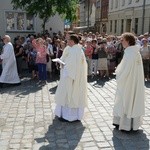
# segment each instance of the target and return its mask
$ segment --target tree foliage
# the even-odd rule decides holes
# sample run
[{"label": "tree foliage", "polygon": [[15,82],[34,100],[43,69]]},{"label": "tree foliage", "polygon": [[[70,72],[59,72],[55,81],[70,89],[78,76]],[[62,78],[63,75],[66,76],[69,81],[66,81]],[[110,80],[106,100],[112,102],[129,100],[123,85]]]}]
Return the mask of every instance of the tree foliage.
[{"label": "tree foliage", "polygon": [[45,24],[51,16],[52,16],[57,13],[56,12],[63,16],[66,19],[70,19],[68,20],[72,21],[76,19],[76,13],[77,5],[79,1],[80,0],[11,0],[11,2],[13,6],[14,9],[20,9],[25,10],[28,14],[33,15],[37,15],[43,20],[43,24],[42,25],[44,31],[45,27]]}]

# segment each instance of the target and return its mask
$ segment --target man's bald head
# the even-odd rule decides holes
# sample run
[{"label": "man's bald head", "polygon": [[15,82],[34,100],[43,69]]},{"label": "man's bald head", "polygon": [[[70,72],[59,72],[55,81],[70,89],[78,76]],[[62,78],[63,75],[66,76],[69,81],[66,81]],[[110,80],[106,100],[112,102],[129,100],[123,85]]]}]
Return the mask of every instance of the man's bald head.
[{"label": "man's bald head", "polygon": [[11,39],[9,35],[5,35],[3,38],[4,43],[12,42],[11,41]]}]

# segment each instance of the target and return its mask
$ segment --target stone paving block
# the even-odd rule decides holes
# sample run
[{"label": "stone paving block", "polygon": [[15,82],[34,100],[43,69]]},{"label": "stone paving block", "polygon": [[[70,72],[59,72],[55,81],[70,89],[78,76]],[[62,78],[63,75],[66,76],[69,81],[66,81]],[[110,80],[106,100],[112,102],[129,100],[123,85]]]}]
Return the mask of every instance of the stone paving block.
[{"label": "stone paving block", "polygon": [[117,150],[135,150],[149,150],[150,130],[150,88],[149,83],[146,84],[146,102],[145,115],[143,119],[143,124],[139,131],[135,133],[124,133],[115,129],[112,124],[112,116],[115,95],[116,85],[115,79],[106,82],[104,81],[94,79],[88,83],[88,101],[89,103],[88,108],[85,109],[85,114],[83,120],[79,123],[63,123],[58,120],[54,115],[55,103],[54,96],[58,80],[53,80],[49,81],[46,85],[41,86],[37,81],[32,81],[27,77],[22,78],[22,82],[21,86],[4,88],[0,92],[0,150],[9,150],[10,148],[18,150],[63,150],[108,150],[112,149]]}]

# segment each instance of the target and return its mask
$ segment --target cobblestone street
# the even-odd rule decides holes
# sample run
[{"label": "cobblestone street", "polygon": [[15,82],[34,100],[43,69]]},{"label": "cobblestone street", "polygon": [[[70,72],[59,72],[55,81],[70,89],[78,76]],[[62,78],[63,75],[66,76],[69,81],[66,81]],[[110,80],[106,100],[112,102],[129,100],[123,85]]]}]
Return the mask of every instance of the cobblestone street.
[{"label": "cobblestone street", "polygon": [[22,83],[20,86],[10,87],[5,87],[0,90],[0,150],[75,150],[113,150],[149,150],[150,129],[150,83],[146,82],[145,90],[146,94],[146,113],[144,117],[143,124],[139,131],[127,133],[119,131],[114,128],[112,124],[112,111],[114,103],[114,99],[116,87],[116,82],[114,78],[109,81],[100,80],[92,78],[88,82],[88,97],[89,107],[85,109],[84,119],[80,122],[69,123],[65,122],[61,122],[55,117],[53,112],[55,107],[54,96],[58,82],[58,79],[48,80],[47,84],[45,85],[40,84],[37,80],[32,80],[27,76],[22,78]]}]

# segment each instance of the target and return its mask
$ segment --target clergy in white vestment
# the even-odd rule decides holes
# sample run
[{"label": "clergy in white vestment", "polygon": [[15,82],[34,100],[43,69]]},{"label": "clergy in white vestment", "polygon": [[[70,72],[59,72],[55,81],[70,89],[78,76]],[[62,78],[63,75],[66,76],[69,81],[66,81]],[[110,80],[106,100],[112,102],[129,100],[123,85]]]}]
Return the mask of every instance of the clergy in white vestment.
[{"label": "clergy in white vestment", "polygon": [[60,79],[55,95],[56,106],[55,111],[55,115],[59,117],[59,119],[61,119],[69,121],[74,121],[81,120],[84,114],[84,109],[87,105],[87,65],[84,53],[80,46],[78,44],[78,39],[76,35],[70,35],[70,37],[68,40],[68,45],[64,50],[61,59],[64,63],[62,67],[60,73],[61,71]]},{"label": "clergy in white vestment", "polygon": [[117,129],[122,130],[129,131],[134,130],[132,131],[138,130],[138,129],[142,123],[142,116],[144,115],[145,111],[145,100],[144,81],[144,77],[142,59],[139,51],[140,47],[137,45],[135,45],[136,43],[134,35],[131,33],[124,33],[122,36],[122,44],[125,49],[124,51],[124,55],[122,60],[116,69],[116,76],[117,88],[116,92],[115,101],[113,112],[114,117],[113,118],[113,125],[115,125]]},{"label": "clergy in white vestment", "polygon": [[0,82],[1,84],[5,83],[10,84],[19,84],[20,82],[19,76],[18,75],[16,63],[16,59],[15,57],[13,45],[12,45],[10,36],[6,35],[5,35],[3,39],[3,41],[5,44],[3,48],[3,51],[1,55],[0,54],[0,58],[2,61],[2,73],[0,77]]}]

